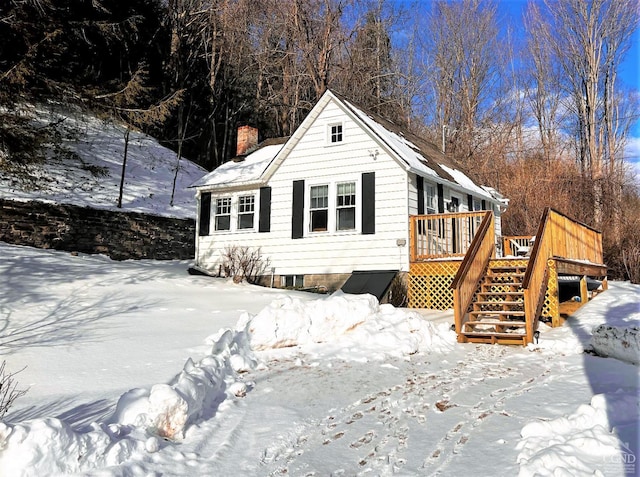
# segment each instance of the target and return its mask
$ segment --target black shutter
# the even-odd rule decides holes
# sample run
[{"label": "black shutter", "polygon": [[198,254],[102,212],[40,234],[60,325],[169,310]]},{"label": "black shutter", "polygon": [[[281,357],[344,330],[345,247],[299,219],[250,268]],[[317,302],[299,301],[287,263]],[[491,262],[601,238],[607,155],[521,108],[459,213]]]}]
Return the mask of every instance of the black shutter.
[{"label": "black shutter", "polygon": [[421,176],[417,176],[417,189],[418,211],[418,215],[423,215],[425,212],[424,189],[424,178]]},{"label": "black shutter", "polygon": [[270,232],[271,203],[271,187],[260,187],[260,204],[259,223],[258,232]]},{"label": "black shutter", "polygon": [[482,200],[482,210],[487,210],[486,205],[486,201],[484,200]]},{"label": "black shutter", "polygon": [[439,213],[443,213],[445,212],[444,205],[444,191],[442,183],[437,185],[438,203],[438,211]]},{"label": "black shutter", "polygon": [[468,211],[472,211],[474,210],[473,205],[473,197],[471,194],[467,194],[468,210]]},{"label": "black shutter", "polygon": [[375,172],[362,173],[362,234],[375,234]]},{"label": "black shutter", "polygon": [[302,238],[304,235],[304,198],[305,180],[297,180],[293,182],[292,216],[292,239]]},{"label": "black shutter", "polygon": [[211,193],[205,192],[200,194],[200,205],[199,228],[199,236],[205,236],[209,235],[210,224],[211,204]]}]

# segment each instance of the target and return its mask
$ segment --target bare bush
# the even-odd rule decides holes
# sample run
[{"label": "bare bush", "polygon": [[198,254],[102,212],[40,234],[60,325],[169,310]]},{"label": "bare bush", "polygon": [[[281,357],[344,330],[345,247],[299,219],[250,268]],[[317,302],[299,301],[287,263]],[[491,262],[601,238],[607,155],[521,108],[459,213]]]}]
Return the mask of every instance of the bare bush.
[{"label": "bare bush", "polygon": [[396,307],[407,307],[408,295],[407,297],[408,292],[407,288],[406,275],[398,273],[394,278],[391,283],[388,295],[388,299],[389,303]]},{"label": "bare bush", "polygon": [[18,384],[14,378],[19,371],[15,373],[11,373],[5,370],[6,363],[4,360],[0,366],[0,419],[3,418],[15,401],[17,399],[27,393],[27,390],[18,389]]},{"label": "bare bush", "polygon": [[255,284],[268,268],[270,264],[270,260],[262,256],[260,247],[253,249],[247,246],[241,246],[233,245],[226,247],[223,256],[223,262],[222,266],[225,276],[233,278],[234,282],[238,283],[246,280],[248,283]]},{"label": "bare bush", "polygon": [[[623,228],[623,233],[621,249],[621,256],[625,274],[630,281],[635,284],[640,284],[640,212],[636,208],[635,211],[630,213],[628,219]],[[636,203],[640,203],[640,200],[636,200]]]}]

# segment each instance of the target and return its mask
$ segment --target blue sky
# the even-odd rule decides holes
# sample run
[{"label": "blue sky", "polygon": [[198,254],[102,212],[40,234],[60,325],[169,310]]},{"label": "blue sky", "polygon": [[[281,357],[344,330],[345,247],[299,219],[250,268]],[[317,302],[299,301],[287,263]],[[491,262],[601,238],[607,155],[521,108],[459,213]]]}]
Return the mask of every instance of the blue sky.
[{"label": "blue sky", "polygon": [[[619,71],[619,79],[625,86],[635,90],[636,94],[640,94],[640,31],[637,30],[634,35],[631,47],[626,56],[626,58]],[[523,32],[522,21],[523,15],[529,0],[498,0],[499,15],[505,22],[505,27],[508,23],[516,33]],[[640,179],[640,117],[637,118],[632,126],[629,142],[625,156],[634,166]],[[424,6],[427,10],[430,8],[431,0],[393,0],[398,4],[404,6],[409,12],[415,5]]]},{"label": "blue sky", "polygon": [[[619,71],[619,79],[626,86],[634,89],[636,94],[640,94],[640,31],[637,29],[633,37],[632,44]],[[632,126],[628,145],[626,149],[625,157],[633,166],[640,179],[640,118],[637,118]],[[499,7],[507,16],[513,27],[516,28],[522,24],[522,16],[526,8],[528,0],[498,0]]]}]

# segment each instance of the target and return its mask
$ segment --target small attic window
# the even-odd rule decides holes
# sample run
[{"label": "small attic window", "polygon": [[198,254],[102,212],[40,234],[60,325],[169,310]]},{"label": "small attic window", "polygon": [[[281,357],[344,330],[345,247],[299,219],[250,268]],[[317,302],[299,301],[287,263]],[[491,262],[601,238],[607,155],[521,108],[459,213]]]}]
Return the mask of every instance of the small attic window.
[{"label": "small attic window", "polygon": [[343,124],[339,123],[329,125],[329,140],[330,144],[335,144],[343,142]]}]

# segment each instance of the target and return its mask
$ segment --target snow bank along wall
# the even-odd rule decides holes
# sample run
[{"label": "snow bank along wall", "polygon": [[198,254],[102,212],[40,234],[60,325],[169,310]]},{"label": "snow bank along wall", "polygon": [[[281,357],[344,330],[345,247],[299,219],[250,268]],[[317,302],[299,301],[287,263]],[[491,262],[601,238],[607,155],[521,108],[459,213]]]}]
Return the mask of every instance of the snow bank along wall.
[{"label": "snow bank along wall", "polygon": [[195,220],[155,216],[138,213],[87,208],[66,204],[50,204],[37,201],[22,202],[0,199],[0,241],[20,245],[86,253],[101,253],[117,260],[134,259],[192,259],[195,252]]}]

